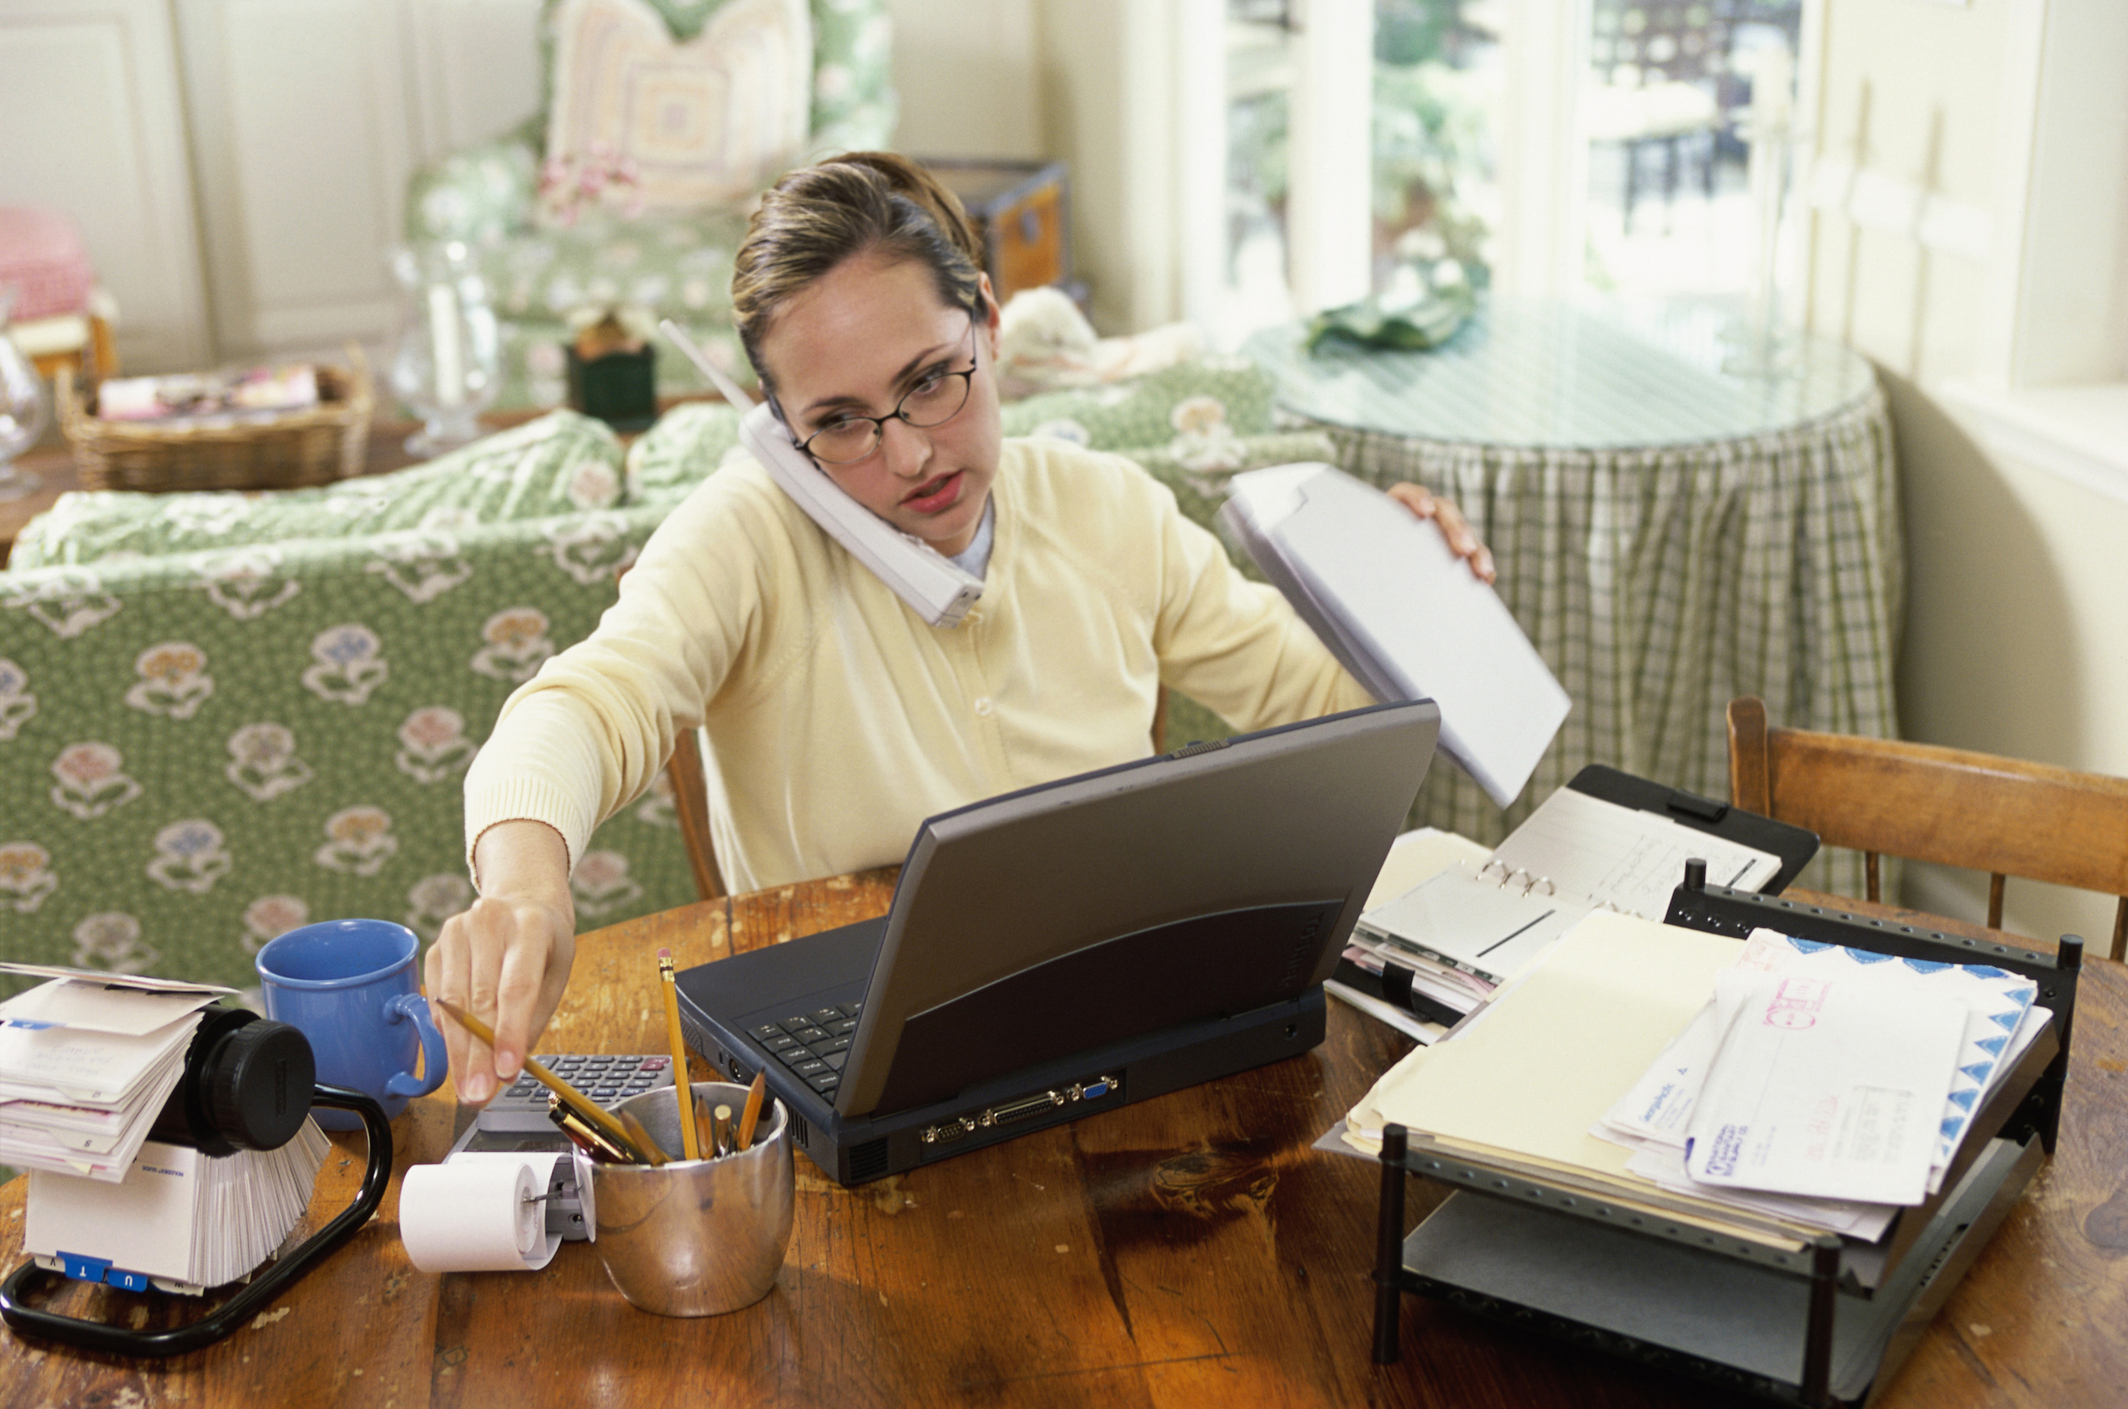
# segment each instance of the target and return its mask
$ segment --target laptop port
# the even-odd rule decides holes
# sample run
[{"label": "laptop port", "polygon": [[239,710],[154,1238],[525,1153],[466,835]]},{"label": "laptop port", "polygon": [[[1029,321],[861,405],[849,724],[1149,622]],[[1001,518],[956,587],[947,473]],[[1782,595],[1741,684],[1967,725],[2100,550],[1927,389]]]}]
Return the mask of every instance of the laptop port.
[{"label": "laptop port", "polygon": [[958,1117],[924,1128],[920,1137],[924,1144],[946,1143],[960,1138],[976,1129],[975,1121],[967,1117]]},{"label": "laptop port", "polygon": [[1062,1091],[1044,1091],[1017,1101],[990,1108],[977,1117],[979,1124],[986,1127],[1014,1122],[1064,1104],[1069,1097]]}]

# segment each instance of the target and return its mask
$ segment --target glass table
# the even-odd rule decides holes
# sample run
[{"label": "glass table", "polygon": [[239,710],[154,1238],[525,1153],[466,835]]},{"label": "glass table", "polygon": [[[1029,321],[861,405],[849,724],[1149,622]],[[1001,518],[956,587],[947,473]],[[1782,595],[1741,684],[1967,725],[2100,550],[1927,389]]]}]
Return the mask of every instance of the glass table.
[{"label": "glass table", "polygon": [[1724,708],[1733,695],[1759,694],[1782,725],[1877,736],[1894,733],[1893,666],[1902,605],[1903,563],[1891,423],[1871,365],[1856,353],[1824,340],[1801,340],[1773,376],[1725,373],[1724,315],[1709,308],[1614,309],[1552,301],[1492,300],[1445,345],[1424,353],[1327,345],[1311,355],[1297,325],[1259,332],[1244,349],[1277,380],[1281,410],[1330,434],[1343,469],[1377,485],[1411,479],[1454,498],[1497,556],[1500,594],[1573,699],[1571,714],[1520,799],[1504,813],[1456,769],[1434,770],[1416,819],[1492,844],[1585,763],[1600,762],[1718,799],[1728,797]]}]

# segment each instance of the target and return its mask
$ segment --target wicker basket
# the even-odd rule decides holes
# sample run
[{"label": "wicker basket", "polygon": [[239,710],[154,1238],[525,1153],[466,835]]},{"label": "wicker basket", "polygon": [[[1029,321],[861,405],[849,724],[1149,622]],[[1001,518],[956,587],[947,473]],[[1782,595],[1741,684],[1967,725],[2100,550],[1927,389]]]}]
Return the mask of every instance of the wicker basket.
[{"label": "wicker basket", "polygon": [[367,364],[359,347],[346,347],[348,367],[318,367],[319,405],[268,419],[228,423],[133,423],[101,420],[94,415],[86,392],[77,395],[68,367],[56,373],[55,389],[63,433],[72,444],[83,488],[155,492],[285,488],[322,484],[355,475],[363,469],[374,397]]}]

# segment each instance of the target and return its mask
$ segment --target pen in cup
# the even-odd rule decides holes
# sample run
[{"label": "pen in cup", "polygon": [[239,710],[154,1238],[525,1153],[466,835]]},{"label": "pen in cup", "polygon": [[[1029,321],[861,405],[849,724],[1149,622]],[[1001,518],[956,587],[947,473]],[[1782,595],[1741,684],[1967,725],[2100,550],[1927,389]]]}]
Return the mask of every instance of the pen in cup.
[{"label": "pen in cup", "polygon": [[719,1103],[713,1111],[713,1140],[715,1155],[720,1157],[734,1152],[736,1147],[733,1143],[734,1130],[732,1109],[729,1105]]},{"label": "pen in cup", "polygon": [[558,1097],[550,1092],[548,1116],[576,1145],[595,1157],[614,1163],[640,1163],[632,1153],[615,1144],[604,1135],[584,1122],[572,1111],[561,1104]]}]

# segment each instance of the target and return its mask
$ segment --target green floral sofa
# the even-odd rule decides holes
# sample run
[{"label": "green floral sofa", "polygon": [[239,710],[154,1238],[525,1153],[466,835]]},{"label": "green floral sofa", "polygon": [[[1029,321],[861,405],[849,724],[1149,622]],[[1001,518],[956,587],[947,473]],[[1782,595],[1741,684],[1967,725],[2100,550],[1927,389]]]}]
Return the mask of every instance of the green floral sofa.
[{"label": "green floral sofa", "polygon": [[[26,529],[0,582],[0,951],[10,958],[253,986],[252,956],[264,941],[297,923],[358,915],[399,920],[429,938],[472,898],[462,859],[461,779],[505,697],[550,655],[587,634],[616,593],[616,575],[667,511],[736,445],[736,415],[722,404],[688,403],[671,411],[627,451],[604,426],[564,410],[400,473],[266,496],[73,494]],[[1006,407],[1008,434],[1045,433],[1131,454],[1173,487],[1190,514],[1208,522],[1228,471],[1329,453],[1321,437],[1273,429],[1268,379],[1245,364],[1205,361],[1092,392],[1047,394]],[[580,921],[587,929],[695,899],[668,786],[662,781],[599,828],[573,879]],[[1225,731],[1186,701],[1174,704],[1171,739]]]},{"label": "green floral sofa", "polygon": [[[544,101],[541,112],[496,140],[452,153],[419,169],[409,183],[405,237],[412,243],[465,242],[488,285],[499,325],[502,363],[497,408],[555,407],[565,400],[567,317],[578,310],[627,306],[680,323],[728,372],[750,381],[730,324],[729,285],[733,255],[745,229],[746,211],[734,208],[629,216],[609,205],[588,208],[572,224],[540,223],[535,215],[548,118]],[[884,0],[810,0],[814,50],[810,148],[814,153],[887,147],[891,141],[898,105],[891,84],[891,29]],[[677,40],[690,40],[711,20],[725,0],[647,0]],[[686,358],[658,345],[656,390],[667,397],[710,389]],[[542,69],[552,89],[554,0],[547,0],[540,22]]]}]

